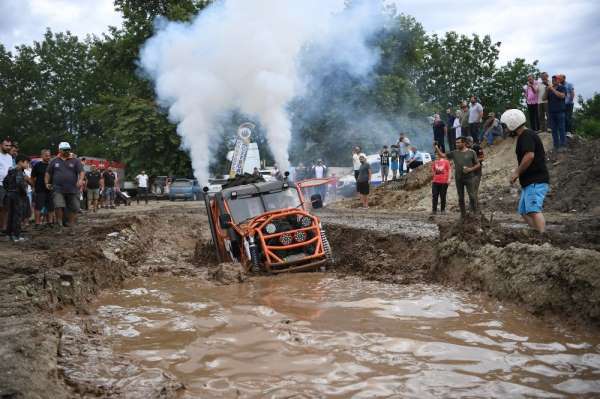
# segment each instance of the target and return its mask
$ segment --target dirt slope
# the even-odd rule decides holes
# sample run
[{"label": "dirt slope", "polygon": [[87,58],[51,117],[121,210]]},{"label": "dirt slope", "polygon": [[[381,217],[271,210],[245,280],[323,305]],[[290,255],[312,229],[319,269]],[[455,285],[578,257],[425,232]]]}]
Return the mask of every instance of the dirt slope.
[{"label": "dirt slope", "polygon": [[[544,206],[547,211],[566,212],[590,212],[600,215],[600,206],[597,201],[600,195],[600,140],[587,140],[577,136],[570,140],[568,152],[562,153],[553,152],[551,134],[540,134],[547,153],[547,163],[551,179],[551,188]],[[483,212],[515,212],[518,201],[520,188],[518,184],[512,186],[507,183],[512,171],[516,166],[516,159],[514,151],[516,138],[508,138],[492,147],[484,147],[485,159],[479,197],[481,206]],[[395,182],[375,189],[370,197],[370,207],[383,210],[400,211],[429,211],[431,207],[431,172],[425,164],[400,182]],[[458,211],[456,191],[452,177],[448,193],[448,210]],[[333,208],[358,208],[358,199],[340,201]]]}]

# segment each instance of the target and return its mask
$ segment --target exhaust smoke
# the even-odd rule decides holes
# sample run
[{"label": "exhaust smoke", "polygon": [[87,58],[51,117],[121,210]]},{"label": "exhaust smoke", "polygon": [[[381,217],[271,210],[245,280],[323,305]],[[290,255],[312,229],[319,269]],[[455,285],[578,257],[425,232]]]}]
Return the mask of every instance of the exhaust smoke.
[{"label": "exhaust smoke", "polygon": [[365,44],[366,38],[382,25],[381,3],[374,1],[354,1],[348,7],[344,0],[223,0],[212,3],[189,23],[156,20],[156,34],[147,41],[141,51],[140,67],[153,80],[159,104],[168,109],[170,120],[178,125],[177,130],[183,140],[184,147],[190,151],[195,176],[204,184],[208,179],[208,168],[211,156],[222,139],[217,126],[219,119],[228,112],[236,110],[258,120],[265,129],[270,149],[281,170],[286,170],[289,165],[288,149],[291,139],[291,124],[287,109],[291,100],[303,94],[307,80],[301,69],[300,57],[305,49],[318,49],[323,55],[323,62],[353,75],[362,76],[368,73],[378,60],[377,55]]}]

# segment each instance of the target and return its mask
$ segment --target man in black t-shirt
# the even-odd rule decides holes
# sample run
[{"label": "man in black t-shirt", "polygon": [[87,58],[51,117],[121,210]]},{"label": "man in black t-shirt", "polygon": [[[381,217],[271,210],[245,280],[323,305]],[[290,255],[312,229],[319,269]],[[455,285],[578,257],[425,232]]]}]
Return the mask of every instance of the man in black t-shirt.
[{"label": "man in black t-shirt", "polygon": [[380,152],[380,163],[381,169],[382,183],[386,183],[388,179],[390,160],[390,153],[388,150],[387,144],[386,146],[385,144]]},{"label": "man in black t-shirt", "polygon": [[512,109],[505,112],[502,116],[502,122],[506,124],[508,129],[517,133],[516,155],[518,163],[518,167],[511,176],[510,183],[514,184],[518,179],[522,188],[518,211],[529,226],[541,233],[545,232],[545,220],[542,213],[544,200],[549,188],[549,174],[545,162],[545,151],[540,138],[532,131],[525,126],[526,118],[522,110]]},{"label": "man in black t-shirt", "polygon": [[42,227],[42,219],[45,215],[46,224],[51,225],[54,223],[54,204],[52,198],[52,193],[46,186],[44,178],[51,157],[50,150],[44,148],[41,152],[41,160],[36,163],[32,168],[31,177],[34,193],[33,199],[34,205],[35,224],[36,228]]},{"label": "man in black t-shirt", "polygon": [[98,170],[95,164],[91,164],[91,171],[86,172],[85,177],[86,184],[87,202],[87,209],[91,209],[93,212],[96,212],[98,207],[99,193],[102,178],[102,174]]},{"label": "man in black t-shirt", "polygon": [[115,188],[118,183],[117,182],[118,179],[116,174],[113,170],[110,165],[102,175],[103,184],[101,187],[103,193],[104,201],[104,205],[109,208],[114,209]]}]

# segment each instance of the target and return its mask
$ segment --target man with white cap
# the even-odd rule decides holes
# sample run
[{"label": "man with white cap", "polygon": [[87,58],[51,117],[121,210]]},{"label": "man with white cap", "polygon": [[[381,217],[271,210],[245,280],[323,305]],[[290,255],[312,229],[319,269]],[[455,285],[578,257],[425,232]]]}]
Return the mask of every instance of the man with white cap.
[{"label": "man with white cap", "polygon": [[45,176],[45,182],[48,189],[53,191],[53,198],[55,209],[57,224],[63,223],[64,210],[67,209],[67,218],[68,222],[65,226],[72,225],[75,221],[80,208],[79,195],[84,183],[85,173],[81,161],[77,158],[71,156],[71,145],[67,142],[61,142],[59,145],[59,155],[49,163]]},{"label": "man with white cap", "polygon": [[508,109],[501,117],[501,122],[505,124],[508,130],[517,134],[516,152],[518,167],[511,176],[510,183],[514,184],[518,179],[522,188],[518,211],[529,226],[541,233],[545,232],[545,220],[542,212],[544,200],[549,188],[549,174],[545,162],[545,152],[543,144],[538,135],[526,127],[526,118],[524,113],[517,109]]}]

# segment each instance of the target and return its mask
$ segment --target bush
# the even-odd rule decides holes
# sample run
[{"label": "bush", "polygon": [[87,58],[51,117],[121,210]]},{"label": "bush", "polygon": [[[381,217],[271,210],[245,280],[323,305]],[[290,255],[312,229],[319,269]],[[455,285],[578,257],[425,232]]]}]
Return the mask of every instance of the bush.
[{"label": "bush", "polygon": [[595,93],[593,97],[585,101],[584,101],[581,95],[578,100],[580,107],[574,114],[574,121],[577,132],[582,135],[595,138],[600,138],[600,93]]}]

